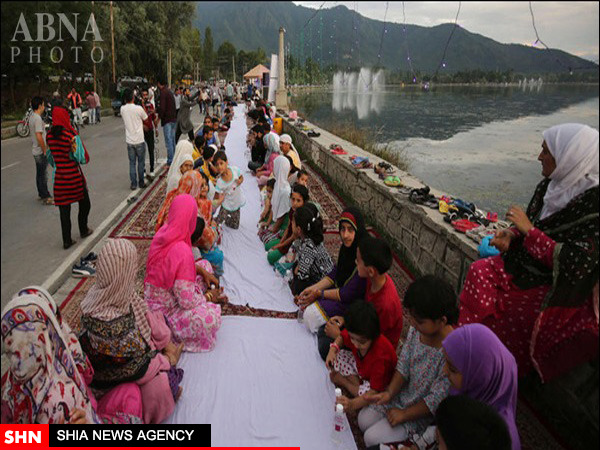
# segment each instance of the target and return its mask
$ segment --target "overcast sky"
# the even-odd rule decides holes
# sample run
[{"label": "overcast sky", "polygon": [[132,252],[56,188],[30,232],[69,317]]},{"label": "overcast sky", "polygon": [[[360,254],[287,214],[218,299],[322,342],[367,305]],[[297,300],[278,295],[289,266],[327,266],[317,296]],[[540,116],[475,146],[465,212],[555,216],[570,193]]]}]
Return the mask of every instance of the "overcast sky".
[{"label": "overcast sky", "polygon": [[[532,2],[536,26],[541,40],[551,48],[557,48],[581,57],[598,62],[599,48],[599,2],[574,2]],[[536,40],[529,8],[528,1],[518,2],[463,2],[458,20],[459,25],[471,32],[481,34],[502,43],[515,43],[532,45]],[[458,9],[458,2],[405,2],[406,23],[423,26],[433,26],[443,23],[453,23]],[[353,10],[356,3],[358,14],[374,19],[383,20],[385,12],[385,2],[341,2],[327,1],[322,8],[327,9],[342,4]],[[402,2],[389,2],[387,21],[403,23]],[[324,2],[320,1],[313,2],[295,1],[296,4],[317,9]]]}]

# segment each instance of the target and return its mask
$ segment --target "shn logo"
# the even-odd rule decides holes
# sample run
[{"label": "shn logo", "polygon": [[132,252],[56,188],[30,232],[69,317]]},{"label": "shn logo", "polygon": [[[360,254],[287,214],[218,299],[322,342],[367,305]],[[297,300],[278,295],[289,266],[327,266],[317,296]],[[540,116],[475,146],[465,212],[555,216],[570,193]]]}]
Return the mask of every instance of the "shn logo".
[{"label": "shn logo", "polygon": [[4,444],[31,444],[35,443],[42,444],[42,435],[41,431],[21,431],[6,430]]}]

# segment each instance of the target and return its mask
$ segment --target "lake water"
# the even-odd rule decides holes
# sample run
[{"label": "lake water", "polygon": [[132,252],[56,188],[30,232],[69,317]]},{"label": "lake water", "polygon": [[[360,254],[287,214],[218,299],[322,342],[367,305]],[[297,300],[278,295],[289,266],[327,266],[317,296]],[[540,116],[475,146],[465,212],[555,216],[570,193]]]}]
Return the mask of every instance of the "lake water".
[{"label": "lake water", "polygon": [[599,86],[568,86],[544,85],[540,87],[456,87],[434,86],[428,93],[414,88],[387,87],[382,93],[350,95],[324,91],[301,94],[292,98],[292,104],[312,122],[326,129],[334,123],[350,123],[368,132],[380,131],[380,141],[402,150],[409,160],[411,173],[429,185],[457,197],[474,202],[481,208],[499,212],[502,216],[511,204],[527,205],[537,184],[541,179],[541,164],[536,160],[541,148],[543,130],[560,123],[577,122],[599,129]]}]

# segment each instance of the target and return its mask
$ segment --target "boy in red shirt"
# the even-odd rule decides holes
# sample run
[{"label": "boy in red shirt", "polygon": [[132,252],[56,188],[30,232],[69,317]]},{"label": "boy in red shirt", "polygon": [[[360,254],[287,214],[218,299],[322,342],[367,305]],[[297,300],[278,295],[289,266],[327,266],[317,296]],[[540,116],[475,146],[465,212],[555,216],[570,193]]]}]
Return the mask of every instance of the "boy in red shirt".
[{"label": "boy in red shirt", "polygon": [[[403,319],[402,304],[393,281],[387,272],[391,266],[393,258],[391,249],[385,241],[367,235],[358,244],[356,263],[359,276],[368,279],[365,294],[365,300],[374,305],[379,318],[381,332],[389,341],[396,350],[403,329]],[[331,339],[336,339],[344,326],[344,318],[340,316],[333,316],[325,326],[325,333]]]},{"label": "boy in red shirt", "polygon": [[[333,383],[348,390],[354,399],[343,396],[337,402],[343,405],[345,411],[356,411],[369,404],[364,395],[371,395],[386,389],[393,375],[397,361],[397,355],[395,349],[385,336],[381,334],[378,314],[373,304],[358,300],[350,305],[344,317],[345,328],[331,345],[326,361],[326,366],[332,371],[330,376]],[[342,345],[349,350],[339,350]]]}]

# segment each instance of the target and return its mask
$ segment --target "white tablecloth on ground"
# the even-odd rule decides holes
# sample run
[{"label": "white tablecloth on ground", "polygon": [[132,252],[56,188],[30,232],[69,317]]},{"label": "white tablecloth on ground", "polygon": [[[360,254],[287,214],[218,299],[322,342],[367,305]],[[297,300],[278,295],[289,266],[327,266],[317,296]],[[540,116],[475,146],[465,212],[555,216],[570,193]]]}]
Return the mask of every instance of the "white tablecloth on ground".
[{"label": "white tablecloth on ground", "polygon": [[237,106],[235,110],[235,115],[224,143],[229,163],[240,168],[244,177],[244,182],[241,186],[246,199],[246,204],[241,210],[240,228],[234,231],[223,225],[223,238],[220,246],[224,254],[224,273],[221,282],[231,303],[278,311],[291,312],[297,311],[291,292],[286,282],[274,272],[267,260],[263,244],[257,236],[257,225],[261,210],[260,194],[256,179],[247,168],[246,149],[247,129],[243,106]]},{"label": "white tablecloth on ground", "polygon": [[309,333],[303,325],[294,320],[232,316],[225,316],[218,337],[217,344],[213,352],[200,354],[184,353],[179,364],[185,371],[182,383],[183,393],[172,415],[166,422],[176,424],[210,423],[212,446],[299,446],[305,450],[357,449],[348,423],[342,435],[343,443],[338,448],[331,442],[334,414],[334,386],[329,380],[326,368],[318,353],[315,335]]}]

